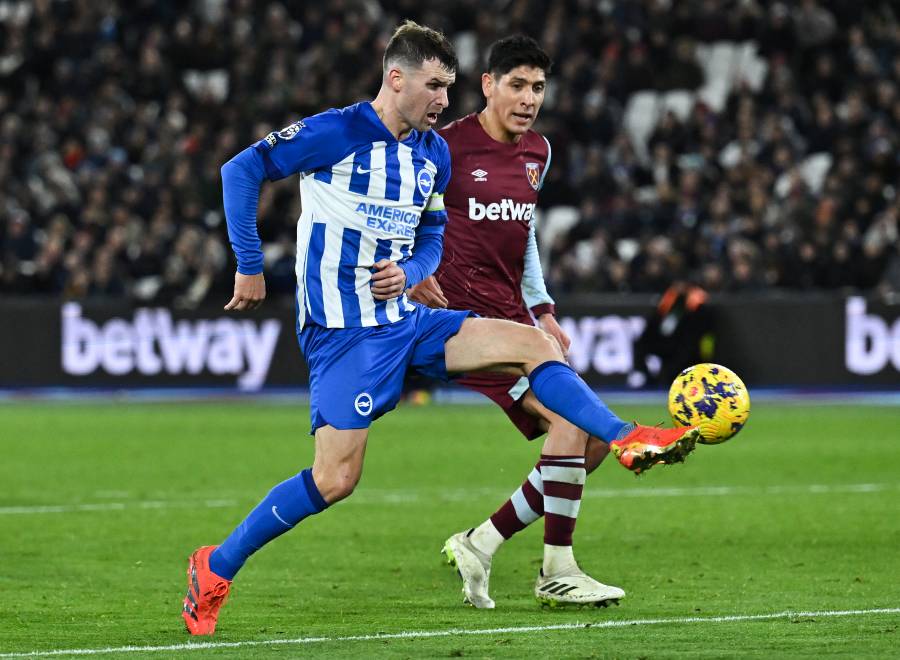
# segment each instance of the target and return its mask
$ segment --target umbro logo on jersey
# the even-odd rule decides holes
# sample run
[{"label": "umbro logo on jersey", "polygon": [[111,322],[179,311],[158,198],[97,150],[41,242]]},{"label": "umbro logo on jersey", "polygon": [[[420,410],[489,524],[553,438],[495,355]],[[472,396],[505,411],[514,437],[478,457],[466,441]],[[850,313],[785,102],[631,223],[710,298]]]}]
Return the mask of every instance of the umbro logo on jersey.
[{"label": "umbro logo on jersey", "polygon": [[479,168],[471,172],[472,176],[474,177],[474,181],[479,182],[486,182],[487,178],[488,172],[480,168]]}]

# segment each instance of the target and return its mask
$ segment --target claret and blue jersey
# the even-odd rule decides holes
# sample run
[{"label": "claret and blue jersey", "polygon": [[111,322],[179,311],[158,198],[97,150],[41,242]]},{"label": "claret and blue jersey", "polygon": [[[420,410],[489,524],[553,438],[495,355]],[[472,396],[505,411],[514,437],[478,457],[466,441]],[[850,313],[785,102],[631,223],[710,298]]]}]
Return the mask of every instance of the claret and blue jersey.
[{"label": "claret and blue jersey", "polygon": [[[397,262],[405,269],[409,286],[431,274],[431,264],[411,259],[414,251],[427,262],[440,259],[441,235],[447,219],[442,199],[450,177],[450,157],[446,143],[435,131],[414,132],[399,142],[383,124],[370,103],[365,102],[311,116],[267,136],[223,166],[224,191],[230,238],[238,259],[238,271],[250,274],[263,270],[254,220],[259,194],[248,200],[241,184],[249,172],[259,188],[260,176],[275,181],[299,172],[302,210],[298,224],[296,273],[297,277],[298,329],[310,323],[329,328],[371,327],[397,322],[414,309],[404,295],[388,301],[376,301],[369,290],[373,264],[384,258]],[[237,178],[225,174],[231,165],[239,167]]]}]

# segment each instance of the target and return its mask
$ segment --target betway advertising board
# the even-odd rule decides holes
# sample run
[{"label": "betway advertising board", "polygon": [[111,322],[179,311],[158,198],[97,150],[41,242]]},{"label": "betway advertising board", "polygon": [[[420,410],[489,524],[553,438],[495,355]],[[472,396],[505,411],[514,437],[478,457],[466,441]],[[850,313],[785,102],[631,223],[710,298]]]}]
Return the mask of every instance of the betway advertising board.
[{"label": "betway advertising board", "polygon": [[215,307],[186,311],[157,307],[134,307],[99,303],[12,301],[1,301],[14,323],[4,325],[0,332],[5,350],[0,366],[0,387],[95,387],[99,388],[220,387],[253,391],[268,386],[304,386],[307,382],[307,369],[297,346],[293,315],[291,308],[276,304],[253,313],[231,314]]},{"label": "betway advertising board", "polygon": [[[4,299],[0,339],[0,388],[80,387],[109,388],[222,387],[252,391],[267,387],[301,387],[307,385],[307,369],[297,346],[292,305],[273,300],[252,313],[227,314],[217,306],[188,311],[156,307],[133,307],[115,304]],[[715,360],[735,369],[750,386],[855,386],[900,389],[900,307],[857,297],[793,297],[713,298],[716,344]],[[600,387],[625,387],[627,375],[634,369],[634,346],[655,306],[652,297],[609,297],[598,299],[559,300],[560,324],[572,339],[568,361],[590,384]]]}]

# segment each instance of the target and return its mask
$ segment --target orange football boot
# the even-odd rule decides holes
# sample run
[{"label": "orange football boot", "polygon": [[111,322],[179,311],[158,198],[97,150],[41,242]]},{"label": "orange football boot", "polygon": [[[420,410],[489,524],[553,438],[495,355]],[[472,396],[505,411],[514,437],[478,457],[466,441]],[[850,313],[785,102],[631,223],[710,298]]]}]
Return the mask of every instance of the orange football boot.
[{"label": "orange football boot", "polygon": [[701,436],[698,427],[686,427],[666,429],[635,424],[635,428],[621,439],[610,442],[610,449],[624,467],[638,474],[658,464],[670,464],[684,461],[686,457],[694,448]]},{"label": "orange football boot", "polygon": [[230,590],[231,580],[227,580],[212,572],[209,567],[209,556],[218,546],[205,546],[196,550],[190,557],[187,571],[188,589],[184,599],[182,615],[187,629],[191,635],[212,635],[215,630],[219,611],[227,599]]}]

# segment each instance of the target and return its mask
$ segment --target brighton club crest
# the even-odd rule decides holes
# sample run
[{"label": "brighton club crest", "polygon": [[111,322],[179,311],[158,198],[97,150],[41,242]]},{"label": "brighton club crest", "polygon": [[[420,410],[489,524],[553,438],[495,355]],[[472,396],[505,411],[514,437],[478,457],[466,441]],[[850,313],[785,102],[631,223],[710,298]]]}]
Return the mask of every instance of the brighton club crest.
[{"label": "brighton club crest", "polygon": [[526,175],[529,182],[533,189],[537,190],[540,182],[540,167],[538,163],[530,162],[525,163]]}]

